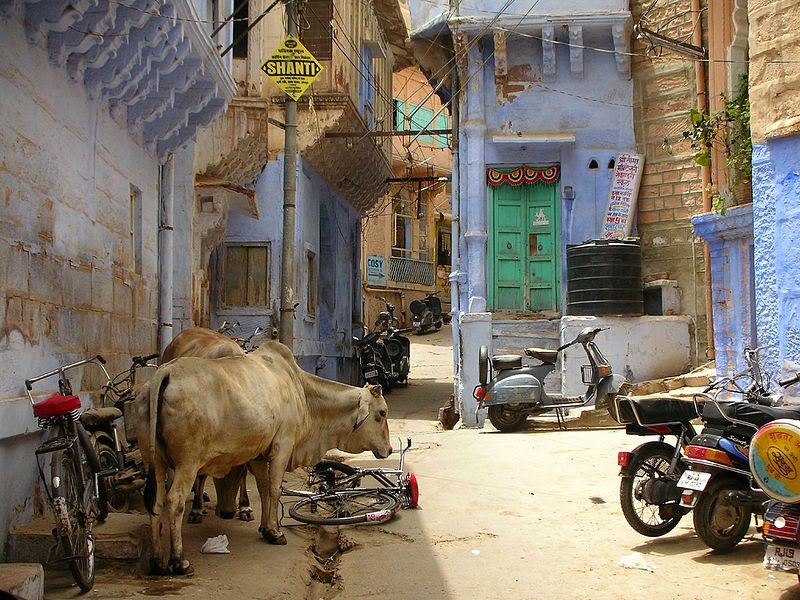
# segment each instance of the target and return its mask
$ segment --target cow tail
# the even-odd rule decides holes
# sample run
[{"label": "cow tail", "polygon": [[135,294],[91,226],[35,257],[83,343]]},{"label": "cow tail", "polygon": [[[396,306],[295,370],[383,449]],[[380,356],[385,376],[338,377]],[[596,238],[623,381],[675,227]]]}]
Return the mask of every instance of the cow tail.
[{"label": "cow tail", "polygon": [[159,432],[159,416],[164,390],[169,382],[169,368],[159,368],[146,388],[149,392],[148,397],[148,418],[149,422],[148,433],[148,445],[149,449],[148,454],[144,459],[147,466],[145,486],[143,492],[145,508],[153,516],[154,512],[157,490],[157,486],[165,483],[156,481],[155,468],[156,461],[160,459],[159,454],[164,454],[163,441]]}]

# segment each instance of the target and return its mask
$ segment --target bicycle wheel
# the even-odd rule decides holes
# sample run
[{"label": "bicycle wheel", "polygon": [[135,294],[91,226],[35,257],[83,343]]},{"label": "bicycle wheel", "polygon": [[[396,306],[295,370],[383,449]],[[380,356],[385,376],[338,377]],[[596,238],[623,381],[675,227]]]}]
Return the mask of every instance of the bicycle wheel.
[{"label": "bicycle wheel", "polygon": [[[118,476],[115,474],[101,478],[100,483],[100,493],[106,497],[108,509],[114,512],[126,512],[130,506],[130,501],[129,494],[117,486]],[[108,436],[98,436],[95,442],[96,450],[97,455],[101,472],[106,471],[110,471],[118,468],[118,460],[116,451],[111,443],[113,443]],[[100,503],[101,509],[98,518],[101,522],[104,518],[102,511],[102,499]]]},{"label": "bicycle wheel", "polygon": [[383,522],[391,518],[400,505],[398,499],[387,490],[379,489],[356,489],[354,490],[341,490],[320,494],[301,500],[289,508],[290,515],[298,521],[318,525],[348,525],[368,522],[372,523]]},{"label": "bicycle wheel", "polygon": [[51,480],[59,540],[64,557],[77,584],[84,592],[88,592],[93,586],[95,575],[94,539],[91,534],[91,530],[96,511],[94,489],[92,485],[85,486],[80,479],[72,450],[59,450],[52,454],[52,476]]},{"label": "bicycle wheel", "polygon": [[91,507],[93,511],[93,515],[99,522],[104,522],[108,514],[108,497],[102,481],[98,481],[97,492],[93,483],[93,474],[100,473],[102,469],[95,447],[87,432],[79,422],[75,424],[81,448],[80,454],[84,476],[91,477],[88,482],[84,482],[84,506]]}]

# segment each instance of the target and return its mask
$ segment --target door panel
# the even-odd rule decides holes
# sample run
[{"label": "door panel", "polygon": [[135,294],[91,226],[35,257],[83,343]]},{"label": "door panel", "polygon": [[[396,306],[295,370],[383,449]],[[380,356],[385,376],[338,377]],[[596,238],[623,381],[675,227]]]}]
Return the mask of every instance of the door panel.
[{"label": "door panel", "polygon": [[557,201],[557,184],[536,184],[513,186],[507,184],[490,188],[490,223],[491,227],[489,244],[490,306],[497,310],[558,310],[560,286],[559,265],[559,207]]}]

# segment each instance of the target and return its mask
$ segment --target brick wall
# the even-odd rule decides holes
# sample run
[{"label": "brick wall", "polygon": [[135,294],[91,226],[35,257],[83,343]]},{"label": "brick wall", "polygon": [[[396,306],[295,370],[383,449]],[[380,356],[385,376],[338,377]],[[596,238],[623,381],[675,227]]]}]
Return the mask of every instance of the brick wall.
[{"label": "brick wall", "polygon": [[[706,353],[705,281],[704,244],[694,236],[690,216],[703,212],[701,169],[693,162],[690,144],[681,141],[681,133],[689,127],[689,109],[697,106],[694,61],[664,48],[661,57],[635,57],[632,62],[632,75],[634,82],[634,123],[637,147],[646,157],[638,204],[638,229],[642,244],[644,276],[668,271],[669,278],[677,281],[681,291],[681,313],[694,316],[696,324],[698,362],[704,361]],[[690,33],[696,16],[689,13],[690,0],[659,4],[645,16],[647,27],[672,38],[686,40]],[[641,18],[643,1],[635,0],[630,4],[635,23]],[[644,54],[647,46],[635,41],[634,52]]]}]

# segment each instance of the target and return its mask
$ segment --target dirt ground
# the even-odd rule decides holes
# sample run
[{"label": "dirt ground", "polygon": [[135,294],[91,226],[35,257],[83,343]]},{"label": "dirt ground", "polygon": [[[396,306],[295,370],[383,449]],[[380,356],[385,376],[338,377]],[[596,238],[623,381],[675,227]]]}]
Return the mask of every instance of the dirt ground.
[{"label": "dirt ground", "polygon": [[[695,536],[689,514],[671,534],[653,539],[640,536],[626,524],[618,503],[617,451],[634,447],[643,440],[629,437],[620,429],[556,429],[552,420],[531,421],[520,433],[502,434],[492,428],[443,430],[437,426],[437,412],[452,394],[451,340],[449,327],[440,332],[426,336],[412,336],[412,366],[409,386],[388,393],[392,439],[411,437],[414,443],[407,456],[407,467],[416,473],[420,486],[420,508],[401,512],[383,525],[341,528],[341,551],[329,562],[316,559],[310,550],[318,533],[315,527],[299,526],[287,527],[288,546],[271,546],[259,539],[257,522],[222,521],[210,514],[202,525],[184,525],[185,547],[197,573],[189,578],[154,578],[135,575],[130,568],[100,566],[95,589],[83,597],[129,599],[146,597],[327,600],[332,599],[558,599],[629,600],[800,599],[800,587],[795,576],[769,572],[761,567],[762,543],[745,539],[733,553],[716,556]],[[78,596],[65,576],[48,571],[47,598],[60,599]],[[199,554],[204,539],[224,533],[230,540],[230,555]],[[639,552],[652,569],[624,568],[619,560]],[[371,455],[348,456],[349,463],[362,466],[376,464]],[[253,483],[251,495],[257,515],[259,509]],[[395,455],[384,462],[396,464]]]}]

